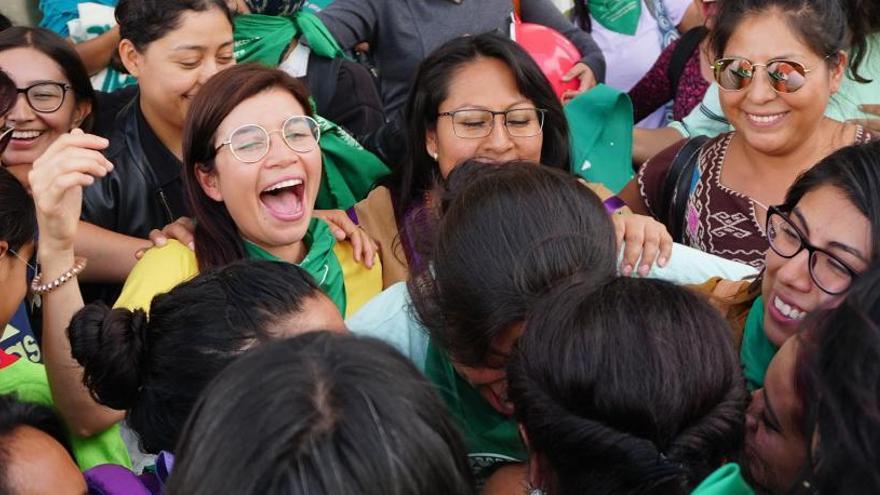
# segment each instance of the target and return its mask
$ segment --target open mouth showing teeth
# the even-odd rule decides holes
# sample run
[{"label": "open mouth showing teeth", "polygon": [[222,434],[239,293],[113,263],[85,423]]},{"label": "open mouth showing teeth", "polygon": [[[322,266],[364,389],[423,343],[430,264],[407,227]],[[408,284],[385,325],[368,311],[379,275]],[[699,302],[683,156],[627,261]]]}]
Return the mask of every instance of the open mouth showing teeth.
[{"label": "open mouth showing teeth", "polygon": [[774,307],[785,317],[795,321],[799,321],[803,319],[806,315],[806,311],[796,309],[789,305],[785,303],[778,297],[774,297],[773,302]]},{"label": "open mouth showing teeth", "polygon": [[766,125],[774,123],[782,118],[787,114],[784,113],[777,113],[779,114],[767,115],[763,115],[747,114],[749,119],[754,123],[759,124]]},{"label": "open mouth showing teeth", "polygon": [[260,200],[271,213],[277,217],[286,220],[298,219],[302,214],[304,210],[304,182],[300,179],[289,179],[272,185],[263,190],[260,194]]},{"label": "open mouth showing teeth", "polygon": [[38,137],[42,134],[42,131],[13,131],[12,135],[12,139],[21,140],[27,140],[34,139]]}]

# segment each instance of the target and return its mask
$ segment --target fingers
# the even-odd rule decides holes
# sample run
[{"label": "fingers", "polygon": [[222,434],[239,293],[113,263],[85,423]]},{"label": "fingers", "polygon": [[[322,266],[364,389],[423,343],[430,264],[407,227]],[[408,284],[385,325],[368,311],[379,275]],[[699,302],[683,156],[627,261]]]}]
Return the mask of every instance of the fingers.
[{"label": "fingers", "polygon": [[[195,226],[190,218],[186,217],[182,217],[163,228],[161,233],[166,239],[174,239],[194,250],[194,230]],[[160,244],[155,245],[160,246]]]},{"label": "fingers", "polygon": [[880,116],[880,104],[864,104],[860,106],[860,110],[864,112]]},{"label": "fingers", "polygon": [[350,242],[352,242],[353,248],[355,251],[355,259],[368,268],[373,268],[375,256],[377,251],[377,247],[371,238],[359,228],[350,235]]},{"label": "fingers", "polygon": [[880,132],[880,119],[852,119],[847,122],[860,125],[872,131],[876,132]]},{"label": "fingers", "polygon": [[664,225],[660,241],[660,254],[657,263],[660,267],[665,267],[668,263],[671,257],[674,242],[672,237],[666,229]]},{"label": "fingers", "polygon": [[621,264],[621,271],[624,276],[628,276],[632,274],[641,254],[644,241],[644,231],[640,228],[631,228],[627,227],[624,237],[624,245],[623,258]]},{"label": "fingers", "polygon": [[152,229],[149,233],[148,237],[149,239],[155,247],[161,247],[167,244],[168,239],[163,232],[157,229]]},{"label": "fingers", "polygon": [[638,272],[640,276],[647,276],[660,251],[659,246],[660,243],[659,236],[650,235],[646,235],[642,247],[641,256],[639,262]]},{"label": "fingers", "polygon": [[572,80],[582,74],[586,70],[590,70],[587,66],[581,62],[574,64],[564,76],[563,74],[562,81],[567,82]]}]

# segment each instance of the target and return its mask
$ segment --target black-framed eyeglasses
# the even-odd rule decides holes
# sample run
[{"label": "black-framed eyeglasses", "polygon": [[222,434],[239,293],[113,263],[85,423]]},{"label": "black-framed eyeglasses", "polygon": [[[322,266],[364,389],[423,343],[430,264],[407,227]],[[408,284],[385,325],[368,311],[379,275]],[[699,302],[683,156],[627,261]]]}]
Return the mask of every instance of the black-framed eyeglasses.
[{"label": "black-framed eyeglasses", "polygon": [[516,108],[504,111],[494,111],[482,109],[462,109],[454,111],[438,113],[438,117],[451,117],[454,135],[461,138],[472,139],[482,138],[490,135],[495,126],[495,116],[503,115],[503,124],[509,136],[514,137],[532,137],[541,134],[547,110],[536,108]]},{"label": "black-framed eyeglasses", "polygon": [[270,145],[270,135],[276,133],[281,134],[283,142],[292,150],[299,153],[307,153],[317,148],[320,137],[320,127],[315,120],[307,116],[291,116],[283,122],[280,129],[271,132],[256,124],[246,124],[238,127],[230,133],[228,139],[216,147],[215,152],[228,145],[230,150],[235,158],[244,163],[256,163],[269,153]]},{"label": "black-framed eyeglasses", "polygon": [[63,105],[66,93],[73,87],[66,83],[51,81],[42,81],[30,85],[24,88],[16,88],[16,94],[25,94],[26,100],[29,106],[35,111],[41,113],[51,113],[56,111]]},{"label": "black-framed eyeglasses", "polygon": [[833,254],[808,242],[800,229],[778,207],[772,206],[768,209],[766,228],[766,233],[771,249],[780,256],[789,259],[799,254],[802,250],[806,249],[809,255],[808,267],[811,279],[821,290],[831,295],[838,295],[847,291],[858,273],[846,263]]}]

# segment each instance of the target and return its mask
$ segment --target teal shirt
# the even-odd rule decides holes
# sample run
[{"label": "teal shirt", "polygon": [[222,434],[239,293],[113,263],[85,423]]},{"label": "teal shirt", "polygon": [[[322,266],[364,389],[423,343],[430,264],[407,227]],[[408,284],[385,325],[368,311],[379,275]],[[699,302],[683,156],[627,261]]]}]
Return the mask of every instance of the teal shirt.
[{"label": "teal shirt", "polygon": [[765,377],[767,369],[778,349],[767,337],[763,329],[764,313],[763,297],[758,297],[748,314],[744,330],[740,357],[749,392],[763,387]]}]

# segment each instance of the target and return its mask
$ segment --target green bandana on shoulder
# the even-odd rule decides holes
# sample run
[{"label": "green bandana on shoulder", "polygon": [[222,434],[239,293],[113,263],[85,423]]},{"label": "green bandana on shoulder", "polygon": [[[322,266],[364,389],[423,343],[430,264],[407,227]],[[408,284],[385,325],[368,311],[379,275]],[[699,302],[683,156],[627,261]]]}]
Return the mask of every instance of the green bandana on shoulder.
[{"label": "green bandana on shoulder", "polygon": [[520,462],[527,460],[527,453],[521,441],[515,421],[496,412],[473,387],[458,375],[447,356],[431,342],[428,346],[425,365],[425,373],[443,399],[464,437],[472,468],[479,479],[482,471],[491,472],[497,463]]},{"label": "green bandana on shoulder", "polygon": [[[302,262],[298,265],[312,276],[324,292],[334,303],[344,316],[346,307],[346,300],[342,268],[333,250],[336,241],[327,224],[318,218],[312,218],[305,236],[303,240],[308,250]],[[245,251],[248,258],[275,261],[283,261],[250,241],[244,240]]]},{"label": "green bandana on shoulder", "polygon": [[611,31],[627,35],[635,35],[638,26],[642,8],[642,0],[589,0],[589,5],[590,15],[601,25]]}]

